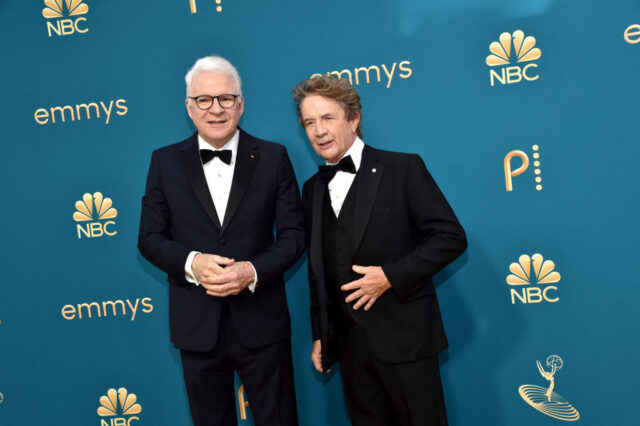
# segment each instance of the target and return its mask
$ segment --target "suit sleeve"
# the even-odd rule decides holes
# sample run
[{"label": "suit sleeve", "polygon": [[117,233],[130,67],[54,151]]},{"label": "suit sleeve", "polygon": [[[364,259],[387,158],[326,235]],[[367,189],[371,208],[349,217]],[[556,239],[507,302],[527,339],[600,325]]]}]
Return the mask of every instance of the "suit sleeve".
[{"label": "suit sleeve", "polygon": [[280,276],[301,256],[305,248],[305,240],[304,219],[299,190],[295,174],[286,150],[283,147],[278,169],[277,190],[275,207],[276,239],[267,250],[249,259],[256,270],[259,282],[258,290],[262,284]]},{"label": "suit sleeve", "polygon": [[188,248],[172,239],[171,226],[171,217],[164,193],[160,163],[157,150],[152,156],[147,179],[145,195],[143,195],[140,225],[138,240],[138,247],[142,255],[153,264],[171,276],[176,277],[185,277],[184,269],[186,260],[190,252]]},{"label": "suit sleeve", "polygon": [[311,235],[312,215],[313,213],[311,207],[312,204],[310,190],[312,186],[311,181],[307,181],[303,187],[303,202],[305,218],[306,238],[307,245],[309,248],[308,257],[308,263],[307,267],[308,271],[308,276],[310,299],[310,313],[312,332],[312,337],[313,341],[321,339],[322,334],[320,325],[321,323],[321,316],[319,308],[318,290],[318,286],[316,282],[316,278],[313,272],[310,259],[311,253],[310,241]]},{"label": "suit sleeve", "polygon": [[421,237],[414,250],[402,256],[396,261],[381,266],[392,286],[402,300],[431,279],[431,277],[459,256],[467,247],[466,235],[449,204],[428,171],[422,159],[417,155],[410,155],[408,163],[405,188],[409,212],[420,233]]}]

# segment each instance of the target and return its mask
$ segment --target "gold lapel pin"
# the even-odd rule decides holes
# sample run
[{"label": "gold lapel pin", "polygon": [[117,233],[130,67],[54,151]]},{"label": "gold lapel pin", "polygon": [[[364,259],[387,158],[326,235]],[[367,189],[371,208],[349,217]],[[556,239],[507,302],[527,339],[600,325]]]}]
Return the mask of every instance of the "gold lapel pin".
[{"label": "gold lapel pin", "polygon": [[250,154],[250,158],[253,159],[255,158],[255,155],[254,154]]},{"label": "gold lapel pin", "polygon": [[376,173],[377,171],[377,169],[375,168],[373,168],[371,169],[372,173]]}]

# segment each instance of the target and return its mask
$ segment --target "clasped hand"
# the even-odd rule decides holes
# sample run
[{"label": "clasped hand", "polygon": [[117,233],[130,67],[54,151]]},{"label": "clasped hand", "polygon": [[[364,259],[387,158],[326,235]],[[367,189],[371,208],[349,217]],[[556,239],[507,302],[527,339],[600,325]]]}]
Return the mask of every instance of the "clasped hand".
[{"label": "clasped hand", "polygon": [[249,262],[237,262],[233,259],[213,254],[206,254],[198,253],[194,258],[192,264],[192,270],[197,280],[205,289],[207,294],[218,297],[225,297],[238,294],[254,282],[255,277],[253,268]]},{"label": "clasped hand", "polygon": [[392,287],[384,272],[380,266],[370,266],[366,267],[357,265],[352,266],[353,271],[364,276],[359,279],[340,286],[342,291],[354,291],[345,298],[347,303],[355,301],[353,309],[358,309],[364,305],[364,310],[368,311],[382,294]]}]

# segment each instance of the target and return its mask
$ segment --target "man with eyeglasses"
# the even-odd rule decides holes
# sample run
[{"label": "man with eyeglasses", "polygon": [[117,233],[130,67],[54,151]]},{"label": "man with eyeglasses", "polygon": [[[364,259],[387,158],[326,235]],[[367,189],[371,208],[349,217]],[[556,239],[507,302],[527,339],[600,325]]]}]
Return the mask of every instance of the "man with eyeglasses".
[{"label": "man with eyeglasses", "polygon": [[193,422],[197,426],[237,425],[234,382],[234,370],[242,380],[256,425],[298,425],[297,420],[290,338],[290,322],[282,274],[299,258],[305,248],[303,216],[298,186],[290,160],[284,146],[253,137],[237,126],[244,108],[240,77],[231,63],[219,56],[200,58],[186,75],[186,109],[198,131],[184,141],[158,149],[152,155],[142,207],[138,247],[145,258],[168,274],[171,340],[181,353],[185,383]]}]

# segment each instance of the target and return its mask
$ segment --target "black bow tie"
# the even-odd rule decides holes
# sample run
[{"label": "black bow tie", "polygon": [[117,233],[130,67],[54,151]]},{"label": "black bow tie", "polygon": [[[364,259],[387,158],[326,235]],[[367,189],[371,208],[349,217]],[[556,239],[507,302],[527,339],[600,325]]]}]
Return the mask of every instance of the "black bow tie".
[{"label": "black bow tie", "polygon": [[327,182],[331,181],[331,180],[335,175],[338,171],[343,171],[349,173],[355,174],[356,170],[355,165],[351,157],[352,156],[345,156],[340,162],[335,165],[322,165],[318,167],[318,173],[320,178]]},{"label": "black bow tie", "polygon": [[232,155],[232,150],[217,150],[201,149],[200,154],[202,161],[203,165],[205,164],[214,158],[217,157],[223,162],[228,165],[231,163]]}]

